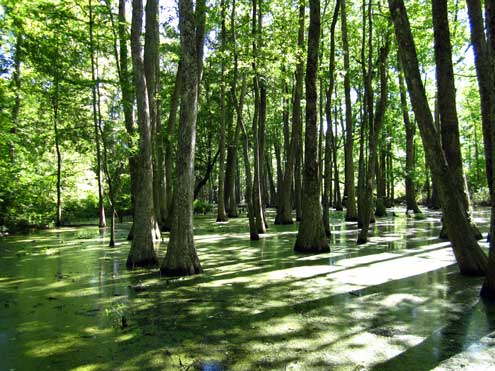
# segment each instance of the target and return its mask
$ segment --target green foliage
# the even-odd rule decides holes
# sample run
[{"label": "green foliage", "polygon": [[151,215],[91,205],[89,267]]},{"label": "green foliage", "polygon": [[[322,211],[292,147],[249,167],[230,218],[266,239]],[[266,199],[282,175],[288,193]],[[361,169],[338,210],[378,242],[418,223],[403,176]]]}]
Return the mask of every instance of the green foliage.
[{"label": "green foliage", "polygon": [[197,214],[207,214],[207,213],[212,211],[213,209],[213,205],[210,203],[204,200],[199,199],[195,199],[193,204],[194,208],[194,213]]}]

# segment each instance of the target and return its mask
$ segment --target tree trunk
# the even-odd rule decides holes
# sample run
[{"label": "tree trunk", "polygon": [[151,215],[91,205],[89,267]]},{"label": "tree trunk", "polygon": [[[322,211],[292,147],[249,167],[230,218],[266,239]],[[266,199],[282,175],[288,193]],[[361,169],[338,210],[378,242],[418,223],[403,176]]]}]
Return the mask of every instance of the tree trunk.
[{"label": "tree trunk", "polygon": [[406,156],[405,179],[406,203],[406,215],[410,209],[415,213],[421,213],[416,201],[416,196],[414,178],[415,170],[414,147],[415,126],[415,122],[410,120],[409,115],[409,110],[407,104],[407,96],[401,69],[400,67],[398,72],[399,80],[399,84],[401,108],[406,134]]},{"label": "tree trunk", "polygon": [[137,169],[137,176],[135,200],[134,221],[133,227],[134,229],[132,242],[126,265],[131,269],[138,266],[154,266],[159,262],[154,248],[155,230],[155,218],[153,208],[153,185],[151,129],[149,111],[149,104],[142,52],[141,39],[143,8],[142,0],[132,0],[131,48],[137,106],[137,116],[139,132],[139,142],[138,161],[140,165]]},{"label": "tree trunk", "polygon": [[[127,144],[131,149],[133,145],[132,138],[135,130],[134,126],[133,111],[134,98],[131,83],[131,75],[128,68],[128,55],[126,17],[125,0],[119,0],[118,26],[117,29],[119,44],[119,51],[115,45],[114,51],[120,86],[122,94],[122,102],[125,126],[127,134]],[[131,199],[132,209],[134,213],[135,196],[137,185],[137,160],[135,155],[131,154],[129,157],[129,168],[131,188]],[[128,240],[132,240],[134,227],[132,226],[128,235]],[[109,9],[111,15],[111,8]]]},{"label": "tree trunk", "polygon": [[283,174],[282,188],[280,191],[280,201],[277,210],[277,214],[275,220],[275,224],[293,224],[292,215],[293,206],[292,203],[292,188],[294,181],[294,177],[296,177],[296,189],[297,187],[297,180],[301,178],[297,176],[296,168],[297,158],[300,157],[300,151],[298,151],[298,144],[300,140],[302,130],[301,113],[301,102],[303,91],[304,63],[303,55],[304,41],[304,33],[305,5],[304,0],[299,0],[298,35],[298,40],[297,47],[299,51],[296,67],[294,95],[292,109],[292,125],[291,138],[287,150],[287,157]]},{"label": "tree trunk", "polygon": [[159,88],[160,84],[159,73],[159,47],[158,0],[148,0],[146,3],[146,25],[144,55],[144,67],[149,105],[151,133],[152,157],[153,179],[153,207],[156,220],[160,226],[164,221],[164,216],[161,212],[165,212],[166,200],[165,183],[163,171],[163,143],[162,128],[159,109]]},{"label": "tree trunk", "polygon": [[[373,181],[375,174],[375,168],[377,160],[377,146],[378,138],[383,122],[388,100],[387,67],[387,61],[389,50],[389,45],[388,36],[386,36],[385,45],[380,48],[379,62],[380,82],[380,94],[379,101],[376,107],[376,111],[370,119],[369,136],[369,151],[365,185],[365,195],[363,203],[363,225],[358,237],[357,244],[367,243],[368,238],[369,226],[371,219],[373,200]],[[371,75],[371,69],[367,71]],[[368,78],[371,80],[371,76]]]},{"label": "tree trunk", "polygon": [[55,91],[52,97],[53,115],[53,120],[55,141],[55,145],[57,160],[57,180],[56,185],[57,201],[57,205],[56,226],[59,227],[62,225],[62,216],[61,193],[61,181],[62,159],[60,145],[60,141],[58,125],[59,115],[59,86],[58,75],[55,78]]},{"label": "tree trunk", "polygon": [[217,222],[224,222],[228,220],[225,210],[225,172],[225,135],[226,119],[225,96],[225,59],[224,55],[226,42],[226,24],[225,26],[226,18],[226,7],[225,0],[222,0],[220,5],[221,9],[221,32],[220,36],[221,42],[221,70],[220,93],[220,127],[219,150],[219,161],[218,184],[218,193]]},{"label": "tree trunk", "polygon": [[259,137],[260,129],[259,131],[261,114],[261,89],[259,72],[257,67],[258,51],[258,45],[260,38],[261,29],[258,22],[258,7],[257,0],[252,0],[252,41],[253,57],[252,66],[254,74],[253,80],[254,98],[254,110],[252,127],[253,139],[254,164],[253,168],[254,172],[253,187],[253,200],[256,224],[259,234],[266,233],[262,207],[261,186],[261,138]]},{"label": "tree trunk", "polygon": [[89,31],[90,43],[91,65],[92,87],[93,122],[96,148],[96,161],[97,159],[96,167],[98,190],[98,205],[99,227],[104,229],[106,226],[106,222],[104,204],[103,184],[101,165],[101,151],[100,144],[99,127],[101,124],[98,119],[97,112],[97,96],[96,91],[98,82],[97,79],[97,75],[95,58],[93,25],[94,25],[92,2],[89,0]]},{"label": "tree trunk", "polygon": [[481,239],[482,235],[470,217],[471,209],[471,203],[464,174],[459,135],[459,127],[457,115],[456,100],[456,94],[452,61],[452,54],[448,21],[447,0],[434,0],[432,6],[435,47],[435,56],[437,68],[436,72],[437,80],[437,93],[439,104],[439,108],[442,146],[451,172],[451,178],[454,183],[460,192],[461,199],[467,215],[471,223],[474,235],[476,239]]},{"label": "tree trunk", "polygon": [[[492,41],[488,42],[485,33],[481,4],[480,0],[466,0],[471,29],[471,41],[474,51],[474,58],[479,88],[483,134],[485,155],[486,159],[486,171],[490,193],[493,192],[493,164],[491,154],[493,150],[493,136],[492,132],[495,125],[495,88],[495,74],[493,71],[493,55],[490,59],[490,49],[494,45],[493,34],[489,37]],[[493,20],[488,20],[487,24],[490,28],[491,33],[495,32],[493,28]],[[493,17],[493,6],[489,4],[488,8]],[[486,0],[485,3],[490,3],[490,1]]]},{"label": "tree trunk", "polygon": [[176,167],[177,171],[174,192],[174,206],[169,243],[166,255],[161,265],[161,274],[169,276],[181,276],[201,273],[202,269],[194,246],[193,225],[193,203],[194,169],[197,112],[198,108],[198,93],[202,72],[205,16],[206,6],[204,0],[196,1],[196,15],[194,12],[192,0],[179,0],[179,24],[181,48],[182,53],[181,58],[183,65],[180,113],[178,150]]},{"label": "tree trunk", "polygon": [[346,134],[345,157],[345,194],[347,195],[346,204],[346,212],[345,221],[357,221],[357,214],[355,194],[354,173],[353,148],[353,131],[352,110],[350,84],[350,74],[349,51],[347,29],[346,0],[341,0],[341,14],[342,41],[344,57],[344,68],[345,72],[344,79],[345,103],[346,108],[345,112]]},{"label": "tree trunk", "polygon": [[[333,133],[331,108],[332,104],[332,96],[334,88],[335,76],[334,78],[335,68],[335,30],[340,8],[340,0],[337,0],[336,2],[330,29],[330,49],[329,72],[329,83],[326,91],[325,114],[326,112],[327,128],[325,142],[324,182],[323,203],[323,220],[326,236],[329,237],[331,233],[330,229],[329,214],[329,210],[331,203],[332,173],[332,147],[334,142]],[[336,156],[333,161],[337,162]]]},{"label": "tree trunk", "polygon": [[174,196],[173,181],[173,160],[174,158],[172,140],[176,129],[177,113],[180,102],[180,97],[182,86],[182,62],[179,62],[177,69],[175,82],[170,104],[170,109],[167,121],[167,126],[166,133],[164,137],[165,157],[165,176],[167,208],[167,214],[162,226],[162,231],[170,231],[170,228],[172,220],[174,202],[173,201]]},{"label": "tree trunk", "polygon": [[[251,168],[249,158],[249,137],[243,120],[242,113],[243,106],[241,105],[246,88],[246,78],[244,74],[243,79],[243,91],[241,94],[241,99],[238,100],[237,95],[237,83],[236,85],[237,77],[237,58],[235,58],[235,66],[234,79],[232,87],[232,98],[235,107],[237,122],[241,129],[243,134],[243,154],[245,171],[246,189],[245,197],[247,202],[250,236],[250,240],[259,240],[259,236],[255,218],[255,213],[253,201],[253,190]],[[234,51],[235,55],[236,51]]]},{"label": "tree trunk", "polygon": [[[15,52],[14,57],[14,69],[12,75],[15,89],[14,90],[15,99],[14,104],[12,111],[12,126],[9,132],[14,135],[17,133],[17,129],[19,121],[19,114],[21,102],[21,58],[22,52],[23,36],[19,33],[16,38]],[[14,142],[11,142],[9,152],[11,161],[15,161],[15,147]]]},{"label": "tree trunk", "polygon": [[322,212],[320,200],[320,191],[318,149],[317,106],[317,91],[316,82],[318,66],[318,55],[320,36],[320,0],[310,0],[310,19],[308,35],[308,47],[305,82],[306,92],[305,158],[304,163],[303,181],[302,218],[299,228],[294,250],[297,252],[310,253],[321,253],[330,251],[325,235],[325,231],[322,221]]},{"label": "tree trunk", "polygon": [[[334,201],[334,208],[338,211],[343,211],[342,199],[340,189],[340,184],[338,163],[337,148],[337,136],[338,134],[337,129],[338,125],[337,116],[337,107],[335,107],[334,115],[335,119],[335,131],[332,137],[332,145],[334,176],[333,181],[334,179],[334,190],[335,194]],[[340,100],[337,105],[340,106]],[[337,94],[336,89],[335,90],[335,94]]]},{"label": "tree trunk", "polygon": [[438,189],[441,200],[443,214],[446,224],[449,238],[461,273],[469,275],[481,275],[486,272],[487,260],[486,256],[479,246],[472,233],[470,223],[462,203],[461,197],[458,189],[450,180],[450,170],[440,143],[426,96],[419,69],[416,50],[403,0],[389,0],[390,13],[393,21],[401,60],[413,109],[417,120],[426,154],[432,173],[433,180]]}]

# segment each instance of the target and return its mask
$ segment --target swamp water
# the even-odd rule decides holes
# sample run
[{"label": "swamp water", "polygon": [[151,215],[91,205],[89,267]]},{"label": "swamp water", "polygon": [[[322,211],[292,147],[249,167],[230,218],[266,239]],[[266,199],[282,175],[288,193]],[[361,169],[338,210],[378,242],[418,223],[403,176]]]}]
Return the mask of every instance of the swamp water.
[{"label": "swamp water", "polygon": [[[478,293],[482,278],[460,277],[448,242],[437,239],[440,227],[439,213],[425,212],[422,220],[404,216],[404,209],[395,209],[396,215],[377,219],[369,244],[356,246],[357,232],[355,223],[344,223],[342,212],[332,212],[331,254],[299,255],[292,252],[298,226],[271,226],[260,241],[250,243],[246,218],[234,219],[226,224],[216,224],[213,215],[196,217],[194,238],[205,274],[181,279],[160,278],[157,270],[125,270],[129,243],[125,241],[130,224],[117,225],[117,248],[107,248],[108,238],[95,227],[64,228],[37,232],[32,234],[0,238],[0,370],[211,370],[396,370],[419,371],[433,369],[449,358],[467,352],[473,357],[490,347],[479,340],[495,331],[495,307],[479,300]],[[487,233],[489,212],[483,209],[474,214],[482,232]],[[487,370],[495,370],[495,360],[491,358],[481,363]],[[164,257],[168,234],[164,234],[159,254]],[[469,356],[456,364],[463,368]]]}]

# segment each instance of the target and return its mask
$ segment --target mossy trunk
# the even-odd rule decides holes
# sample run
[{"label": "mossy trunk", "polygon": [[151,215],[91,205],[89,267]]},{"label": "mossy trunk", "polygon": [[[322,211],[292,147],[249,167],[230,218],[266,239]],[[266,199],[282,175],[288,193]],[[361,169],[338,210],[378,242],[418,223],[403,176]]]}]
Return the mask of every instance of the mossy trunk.
[{"label": "mossy trunk", "polygon": [[456,188],[460,191],[461,200],[471,223],[471,228],[476,239],[481,239],[481,234],[476,226],[470,217],[471,211],[471,203],[466,181],[465,180],[459,135],[459,127],[456,104],[456,93],[453,68],[452,63],[452,54],[448,21],[447,0],[438,0],[432,2],[435,48],[435,56],[437,68],[436,72],[438,104],[440,117],[441,139],[442,145],[451,174],[451,179],[455,184]]},{"label": "mossy trunk", "polygon": [[487,264],[487,258],[475,239],[461,198],[460,191],[450,179],[450,170],[441,146],[438,133],[434,123],[419,70],[417,55],[405,7],[402,0],[388,0],[389,6],[395,30],[401,60],[413,109],[417,120],[426,154],[432,173],[433,182],[437,185],[442,206],[443,216],[445,220],[450,241],[461,273],[468,275],[482,275],[486,272]]},{"label": "mossy trunk", "polygon": [[357,213],[355,193],[354,174],[353,147],[353,131],[352,108],[351,98],[350,75],[349,48],[347,32],[347,23],[346,0],[341,0],[341,17],[342,41],[344,58],[344,68],[345,72],[344,79],[345,105],[345,127],[346,131],[345,152],[345,194],[347,195],[346,204],[346,210],[345,221],[357,221]]},{"label": "mossy trunk", "polygon": [[[323,210],[323,220],[326,236],[329,237],[331,233],[330,229],[329,210],[331,204],[332,182],[332,157],[333,153],[332,149],[334,143],[332,119],[332,95],[334,87],[335,77],[334,78],[335,64],[335,30],[340,8],[340,0],[337,0],[335,6],[330,29],[330,47],[329,70],[329,83],[326,92],[325,112],[327,123],[327,129],[325,139],[325,151],[324,174]],[[338,158],[334,157],[333,161],[336,162]]]},{"label": "mossy trunk", "polygon": [[308,50],[305,81],[306,91],[306,108],[305,155],[303,176],[302,213],[302,219],[298,229],[298,233],[294,249],[297,252],[310,253],[321,253],[330,251],[322,221],[322,212],[320,200],[320,190],[318,148],[317,107],[317,92],[316,81],[318,66],[318,55],[320,35],[320,4],[319,0],[310,0],[310,20],[308,36]]},{"label": "mossy trunk", "polygon": [[141,43],[141,38],[143,11],[143,5],[142,0],[132,0],[131,49],[134,75],[139,135],[138,161],[136,187],[133,232],[132,242],[126,265],[131,269],[138,266],[153,266],[159,264],[154,247],[155,231],[155,217],[153,207],[153,190],[151,128],[149,113],[149,105]]},{"label": "mossy trunk", "polygon": [[171,276],[181,276],[197,274],[203,271],[194,245],[193,222],[194,164],[199,84],[202,72],[205,14],[205,1],[201,0],[196,3],[196,14],[195,14],[192,0],[179,0],[179,24],[181,48],[181,58],[183,70],[181,74],[182,84],[180,104],[180,110],[177,159],[176,166],[177,171],[174,192],[174,207],[169,242],[166,255],[162,262],[160,269],[162,275]]}]

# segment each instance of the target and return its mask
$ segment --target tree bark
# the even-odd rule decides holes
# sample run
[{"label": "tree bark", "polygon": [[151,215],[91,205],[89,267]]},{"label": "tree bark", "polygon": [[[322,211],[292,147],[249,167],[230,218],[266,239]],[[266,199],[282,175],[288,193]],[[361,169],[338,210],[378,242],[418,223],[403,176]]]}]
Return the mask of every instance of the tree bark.
[{"label": "tree bark", "polygon": [[169,243],[166,255],[160,267],[161,275],[172,276],[181,276],[201,273],[202,269],[194,246],[193,225],[193,203],[194,169],[197,112],[198,108],[198,91],[202,73],[205,15],[206,6],[204,0],[196,1],[196,14],[195,14],[192,0],[179,0],[179,24],[183,69],[181,76],[182,80],[179,129],[179,140],[176,167],[177,171],[174,192],[174,206]]},{"label": "tree bark", "polygon": [[225,187],[225,130],[226,123],[225,92],[225,59],[224,55],[226,43],[226,7],[225,0],[222,0],[220,5],[221,9],[221,32],[220,36],[221,42],[221,70],[220,93],[220,127],[219,150],[219,161],[218,184],[218,193],[217,222],[224,222],[228,220],[225,210],[225,193],[224,195]]},{"label": "tree bark", "polygon": [[150,116],[152,153],[153,181],[153,207],[156,220],[159,225],[163,224],[164,220],[164,216],[161,212],[166,212],[166,198],[164,174],[163,153],[163,143],[162,128],[159,109],[159,88],[160,84],[159,73],[159,28],[158,19],[159,15],[158,4],[158,0],[148,0],[146,3],[146,24],[144,54],[144,69],[145,73]]},{"label": "tree bark", "polygon": [[[494,57],[490,58],[490,46],[494,43],[492,34],[490,38],[491,42],[489,43],[485,35],[484,22],[480,0],[466,0],[471,29],[471,42],[473,46],[475,66],[477,75],[480,98],[482,124],[483,132],[484,146],[486,161],[486,171],[489,188],[491,194],[493,191],[493,164],[491,154],[493,150],[493,128],[495,125],[495,88],[495,76],[493,62]],[[486,23],[491,27],[493,26],[493,20]],[[488,0],[484,3],[491,3]],[[494,32],[493,28],[489,31]]]},{"label": "tree bark", "polygon": [[[58,227],[62,226],[62,214],[61,191],[61,182],[62,160],[60,145],[60,141],[58,124],[59,116],[59,77],[55,75],[54,92],[52,96],[53,115],[53,119],[55,142],[55,147],[57,159],[57,180],[56,184],[57,202],[56,225]],[[58,68],[56,73],[58,74]]]},{"label": "tree bark", "polygon": [[310,253],[321,253],[330,251],[322,221],[322,212],[320,200],[320,192],[318,148],[317,105],[317,91],[316,82],[318,66],[318,55],[320,36],[320,0],[310,0],[310,19],[308,35],[308,47],[305,82],[306,94],[305,155],[303,178],[302,220],[299,226],[298,233],[294,249],[297,252]]},{"label": "tree bark", "polygon": [[292,127],[290,143],[288,146],[287,158],[283,175],[282,188],[280,192],[280,203],[277,208],[277,214],[275,220],[275,224],[293,224],[292,213],[293,208],[292,203],[292,186],[294,182],[296,157],[301,155],[297,151],[302,131],[301,112],[301,102],[303,91],[304,63],[303,55],[304,41],[304,33],[305,5],[304,0],[299,0],[298,35],[298,41],[297,46],[299,51],[296,68],[295,83],[295,88],[292,109]]},{"label": "tree bark", "polygon": [[398,75],[399,77],[399,85],[401,108],[406,134],[406,158],[405,179],[406,201],[406,215],[410,209],[415,213],[421,213],[416,201],[416,194],[414,180],[415,165],[414,150],[415,122],[410,120],[409,116],[409,112],[407,104],[406,88],[405,87],[401,67],[399,67]]},{"label": "tree bark", "polygon": [[345,112],[346,134],[345,159],[345,194],[347,195],[346,204],[346,209],[345,221],[357,221],[357,214],[355,194],[354,173],[353,148],[353,132],[352,109],[350,90],[350,75],[349,48],[347,30],[346,0],[341,0],[341,27],[344,58],[344,68],[345,72],[344,79],[345,104],[346,108]]},{"label": "tree bark", "polygon": [[442,206],[443,214],[445,220],[450,241],[461,273],[468,275],[481,275],[486,272],[487,260],[486,256],[479,246],[472,233],[471,227],[460,196],[459,191],[449,178],[450,170],[440,143],[426,96],[419,69],[416,50],[403,0],[389,0],[388,2],[398,44],[400,56],[412,105],[419,127],[427,159],[432,172],[433,181],[437,185]]},{"label": "tree bark", "polygon": [[173,150],[172,139],[176,130],[177,114],[180,102],[180,95],[182,87],[182,62],[179,62],[177,69],[175,82],[170,104],[169,117],[168,115],[166,132],[164,137],[165,157],[165,176],[167,208],[167,214],[162,225],[162,231],[170,231],[171,221],[172,223],[174,189],[173,188],[173,174],[174,176],[173,161],[174,157]]},{"label": "tree bark", "polygon": [[153,208],[153,185],[151,129],[149,110],[149,104],[141,42],[141,36],[143,19],[143,5],[142,0],[133,0],[132,5],[131,47],[137,108],[137,117],[139,132],[139,140],[138,161],[140,165],[137,169],[137,176],[135,200],[134,221],[133,227],[134,231],[131,246],[126,265],[131,269],[138,266],[155,266],[158,262],[157,255],[154,248],[155,230],[155,218]]},{"label": "tree bark", "polygon": [[[253,190],[251,168],[249,158],[249,137],[243,120],[242,113],[243,106],[241,105],[246,88],[246,79],[243,75],[243,92],[241,92],[241,97],[238,101],[237,94],[237,88],[236,83],[237,77],[237,73],[235,73],[232,89],[232,99],[236,110],[237,122],[241,129],[243,134],[243,153],[245,170],[246,186],[246,192],[245,197],[247,201],[250,236],[250,240],[259,240],[259,236],[255,218],[255,213],[253,201]],[[237,62],[235,68],[235,72],[237,72]]]},{"label": "tree bark", "polygon": [[[115,47],[114,53],[119,77],[119,82],[122,94],[122,102],[125,126],[127,134],[127,143],[130,149],[133,145],[132,140],[135,130],[134,126],[133,111],[134,98],[131,83],[131,74],[128,67],[128,51],[126,25],[126,15],[125,0],[119,0],[118,21],[118,25],[117,29],[119,44],[119,50]],[[129,154],[129,168],[131,188],[131,199],[132,209],[134,213],[135,196],[137,185],[137,160],[135,155]],[[134,227],[131,227],[127,240],[132,240]],[[109,9],[111,15],[111,8]]]},{"label": "tree bark", "polygon": [[[21,103],[21,57],[22,53],[23,37],[21,33],[18,33],[16,37],[16,41],[14,59],[14,69],[12,75],[14,83],[14,93],[15,97],[14,104],[12,111],[12,126],[9,132],[13,135],[16,135],[19,122],[19,114]],[[9,152],[11,161],[15,161],[15,147],[14,142],[11,142]]]},{"label": "tree bark", "polygon": [[447,0],[433,0],[432,7],[434,32],[437,85],[439,108],[442,147],[444,151],[451,172],[451,178],[460,192],[461,198],[468,217],[471,223],[474,235],[476,239],[481,239],[482,235],[470,217],[471,209],[471,203],[464,174],[459,135],[459,128],[456,104],[456,94],[452,61],[452,55],[448,19]]},{"label": "tree bark", "polygon": [[97,96],[96,91],[98,82],[97,80],[96,61],[95,63],[94,33],[93,28],[94,26],[93,9],[91,0],[89,0],[89,28],[91,63],[92,90],[93,119],[96,150],[96,161],[97,159],[96,167],[98,191],[98,206],[99,228],[105,228],[106,224],[103,189],[103,183],[101,165],[101,153],[99,129],[101,122],[99,122],[97,112]]},{"label": "tree bark", "polygon": [[[363,203],[363,225],[358,236],[357,244],[367,243],[368,238],[369,226],[371,219],[373,200],[373,181],[375,173],[377,158],[377,146],[378,138],[384,119],[385,112],[388,101],[388,90],[387,61],[389,50],[389,43],[388,36],[386,36],[385,43],[380,49],[379,61],[380,83],[380,94],[379,101],[376,107],[376,111],[370,120],[369,135],[369,150],[365,186],[365,195]],[[367,73],[371,74],[370,69]]]},{"label": "tree bark", "polygon": [[[332,119],[332,96],[334,88],[335,76],[334,78],[335,68],[335,30],[340,8],[340,0],[337,0],[335,6],[330,29],[330,43],[329,78],[329,83],[326,92],[325,112],[326,114],[327,127],[325,139],[325,151],[324,174],[323,210],[323,220],[326,236],[329,237],[331,233],[330,229],[329,214],[329,210],[331,203],[332,173],[332,149],[334,141]],[[333,161],[337,161],[336,156]]]}]

